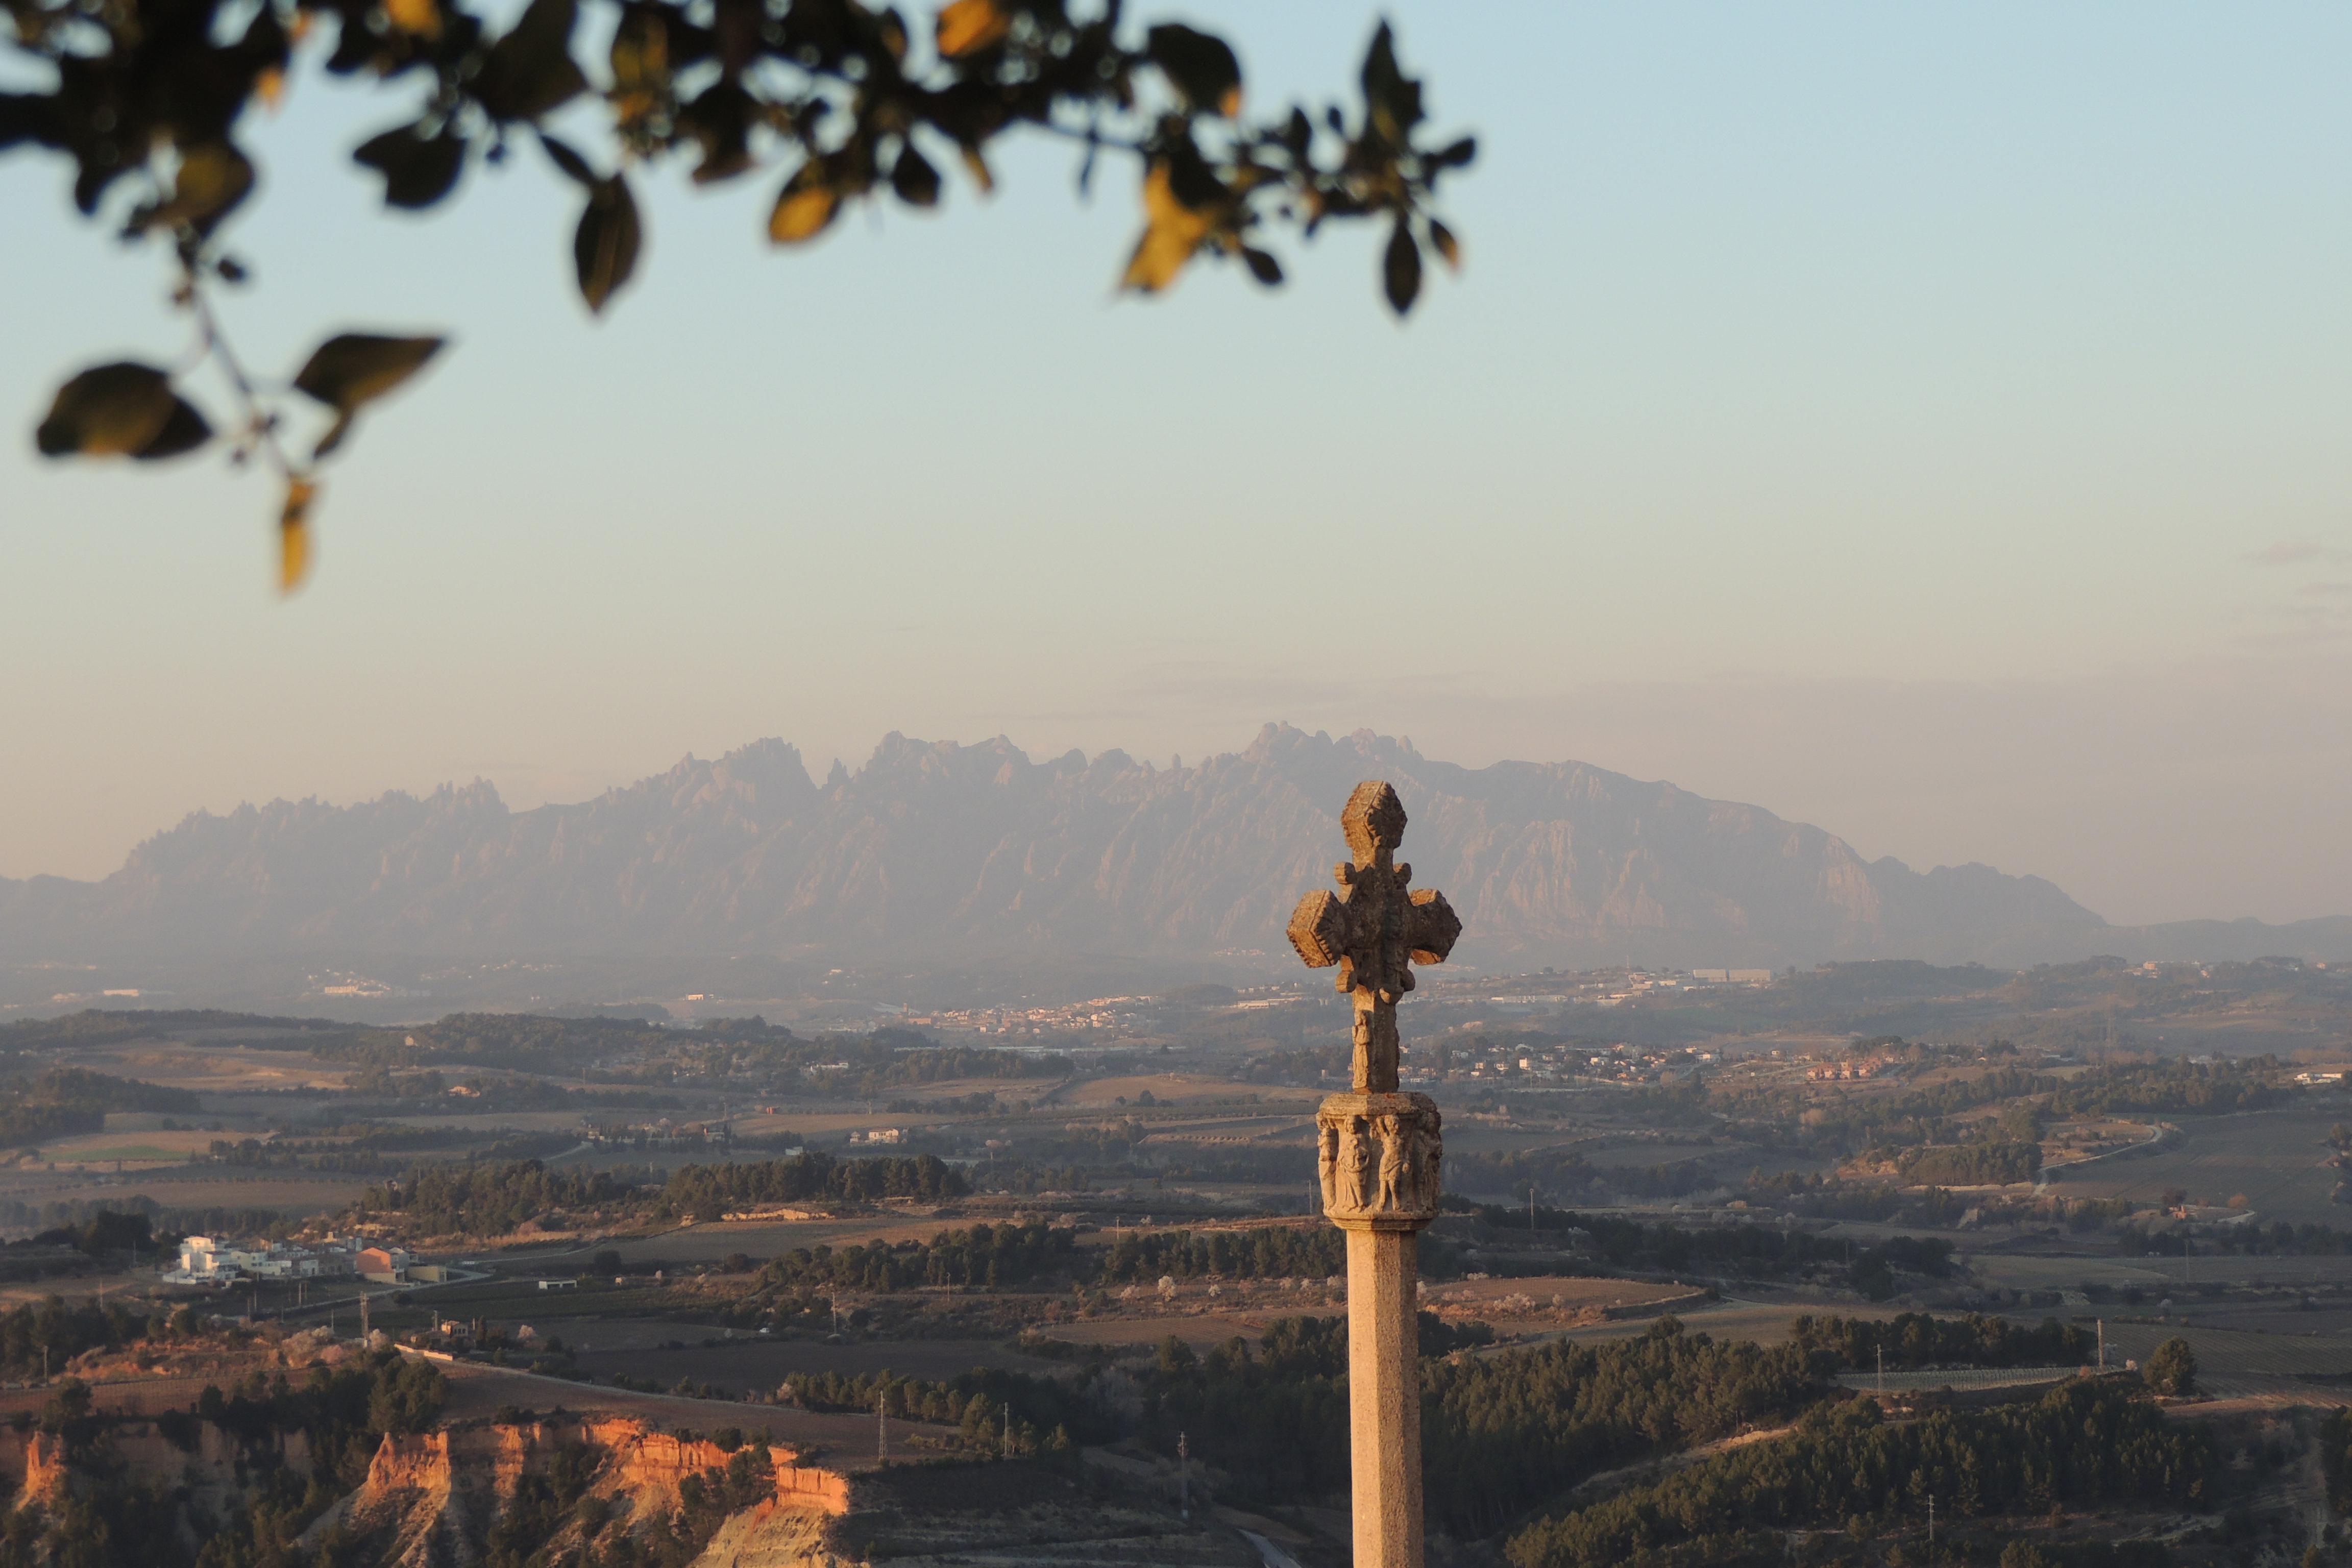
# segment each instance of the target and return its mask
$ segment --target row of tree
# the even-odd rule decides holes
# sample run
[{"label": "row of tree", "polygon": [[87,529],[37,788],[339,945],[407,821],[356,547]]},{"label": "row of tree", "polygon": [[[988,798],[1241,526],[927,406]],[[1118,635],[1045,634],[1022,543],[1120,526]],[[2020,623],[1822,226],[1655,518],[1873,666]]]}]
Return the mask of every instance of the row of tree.
[{"label": "row of tree", "polygon": [[2194,1508],[2206,1497],[2217,1460],[2210,1435],[2200,1425],[2168,1422],[2153,1404],[2113,1384],[2076,1379],[2031,1405],[1968,1412],[1938,1411],[1913,1423],[1889,1423],[1874,1401],[1857,1400],[1816,1408],[1790,1437],[1735,1449],[1654,1484],[1635,1487],[1591,1507],[1536,1523],[1512,1537],[1506,1549],[1512,1568],[1621,1568],[1681,1546],[1698,1549],[1748,1531],[1835,1527],[1854,1520],[1893,1522],[1924,1515],[1929,1497],[1958,1517],[2045,1511],[2055,1506],[2136,1502]]},{"label": "row of tree", "polygon": [[1958,1320],[1908,1312],[1885,1321],[1799,1315],[1791,1322],[1792,1342],[1828,1373],[1870,1369],[1881,1364],[1905,1369],[1951,1366],[2081,1365],[2095,1354],[2096,1339],[2092,1331],[2050,1318],[2030,1329],[2004,1318],[1970,1313]]},{"label": "row of tree", "polygon": [[1097,1278],[1105,1284],[1148,1282],[1165,1277],[1190,1279],[1213,1276],[1234,1279],[1327,1278],[1346,1271],[1344,1234],[1329,1226],[1268,1226],[1239,1230],[1122,1232],[1101,1252]]},{"label": "row of tree", "polygon": [[1904,1152],[1897,1159],[1903,1180],[1908,1184],[1947,1186],[2003,1184],[2032,1181],[2042,1167],[2040,1143],[2013,1138],[1991,1138],[1954,1143],[1927,1145]]},{"label": "row of tree", "polygon": [[887,1293],[924,1286],[984,1287],[1023,1285],[1072,1272],[1075,1231],[1039,1225],[982,1225],[938,1233],[928,1241],[875,1242],[841,1247],[796,1248],[772,1260],[760,1272],[755,1288],[800,1294],[835,1288]]},{"label": "row of tree", "polygon": [[0,1079],[0,1147],[21,1147],[59,1137],[101,1131],[110,1111],[194,1112],[200,1106],[199,1097],[188,1091],[72,1068],[54,1068],[38,1074]]},{"label": "row of tree", "polygon": [[685,1166],[671,1174],[659,1192],[655,1207],[663,1215],[713,1221],[727,1213],[778,1204],[823,1200],[871,1201],[893,1197],[936,1201],[969,1194],[970,1184],[961,1173],[933,1154],[839,1160],[821,1152],[809,1152],[776,1160]]}]

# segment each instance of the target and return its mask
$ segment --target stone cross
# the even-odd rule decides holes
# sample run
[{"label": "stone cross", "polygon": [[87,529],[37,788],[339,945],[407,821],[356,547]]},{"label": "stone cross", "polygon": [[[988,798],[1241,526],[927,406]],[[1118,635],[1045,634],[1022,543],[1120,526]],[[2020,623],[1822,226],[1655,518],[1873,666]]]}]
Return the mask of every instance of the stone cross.
[{"label": "stone cross", "polygon": [[1339,967],[1338,987],[1354,1001],[1353,1089],[1327,1099],[1318,1111],[1318,1173],[1326,1214],[1347,1233],[1354,1568],[1422,1568],[1423,1531],[1417,1344],[1417,1235],[1437,1214],[1442,1159],[1441,1114],[1426,1095],[1399,1093],[1396,1003],[1414,985],[1411,964],[1444,962],[1460,934],[1461,923],[1441,893],[1409,889],[1411,868],[1392,861],[1407,821],[1392,787],[1374,780],[1357,786],[1340,817],[1353,859],[1334,869],[1342,893],[1313,892],[1301,900],[1287,928],[1292,944],[1309,967]]},{"label": "stone cross", "polygon": [[1411,866],[1393,862],[1407,820],[1394,790],[1383,781],[1359,784],[1342,812],[1341,824],[1354,859],[1335,866],[1334,876],[1343,891],[1309,893],[1298,903],[1287,928],[1288,938],[1307,966],[1338,968],[1337,989],[1349,995],[1355,1008],[1353,1087],[1359,1092],[1392,1093],[1397,1090],[1400,1047],[1395,1017],[1396,1004],[1416,985],[1410,964],[1444,963],[1460,934],[1461,923],[1442,894],[1433,889],[1410,890]]}]

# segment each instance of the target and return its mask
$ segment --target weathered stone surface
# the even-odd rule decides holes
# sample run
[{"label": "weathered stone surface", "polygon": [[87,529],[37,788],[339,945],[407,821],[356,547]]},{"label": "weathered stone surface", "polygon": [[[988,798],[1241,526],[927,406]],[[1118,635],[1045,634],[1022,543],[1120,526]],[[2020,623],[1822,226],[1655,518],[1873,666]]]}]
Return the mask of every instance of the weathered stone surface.
[{"label": "weathered stone surface", "polygon": [[1392,860],[1407,820],[1394,790],[1383,781],[1368,781],[1358,785],[1342,812],[1342,825],[1354,858],[1333,869],[1342,893],[1311,892],[1298,902],[1286,930],[1290,942],[1309,967],[1338,967],[1337,990],[1350,996],[1355,1010],[1353,1085],[1358,1091],[1392,1092],[1397,1089],[1400,1049],[1393,1009],[1414,984],[1411,964],[1442,963],[1450,952],[1463,927],[1441,892],[1410,889],[1411,867]]},{"label": "weathered stone surface", "polygon": [[1318,1169],[1326,1216],[1344,1228],[1418,1231],[1437,1215],[1442,1163],[1442,1117],[1433,1100],[1421,1094],[1350,1093],[1328,1097],[1318,1109]]},{"label": "weathered stone surface", "polygon": [[1413,985],[1411,964],[1444,962],[1463,928],[1441,893],[1410,889],[1411,867],[1392,861],[1407,820],[1394,790],[1382,781],[1358,784],[1340,817],[1353,858],[1334,870],[1342,893],[1314,892],[1299,901],[1287,931],[1293,945],[1309,967],[1339,967],[1339,988],[1354,1005],[1353,1092],[1330,1096],[1318,1110],[1318,1171],[1326,1213],[1348,1236],[1353,1568],[1422,1568],[1423,1526],[1416,1318],[1417,1232],[1436,1217],[1442,1174],[1442,1117],[1428,1097],[1398,1092],[1397,1003]]},{"label": "weathered stone surface", "polygon": [[1422,1568],[1423,1558],[1421,1405],[1417,1363],[1417,1236],[1414,1231],[1350,1227],[1348,1234],[1348,1251],[1353,1568]]}]

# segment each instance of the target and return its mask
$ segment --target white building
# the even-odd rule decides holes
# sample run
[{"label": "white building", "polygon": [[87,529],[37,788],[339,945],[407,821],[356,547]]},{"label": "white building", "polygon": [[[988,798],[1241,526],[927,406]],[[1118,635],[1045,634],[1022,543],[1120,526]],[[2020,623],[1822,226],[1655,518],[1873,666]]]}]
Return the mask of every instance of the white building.
[{"label": "white building", "polygon": [[317,1248],[279,1242],[236,1246],[211,1237],[191,1236],[182,1241],[177,1266],[163,1272],[164,1282],[179,1284],[223,1284],[238,1279],[301,1279],[354,1273],[354,1256],[351,1248],[331,1243]]}]

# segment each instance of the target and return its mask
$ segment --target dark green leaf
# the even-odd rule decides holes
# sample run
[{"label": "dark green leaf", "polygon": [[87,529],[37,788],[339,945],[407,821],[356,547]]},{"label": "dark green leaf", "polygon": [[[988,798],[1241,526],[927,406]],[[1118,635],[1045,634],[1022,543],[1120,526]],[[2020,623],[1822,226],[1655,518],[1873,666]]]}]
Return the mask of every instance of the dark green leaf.
[{"label": "dark green leaf", "polygon": [[1241,253],[1253,276],[1259,283],[1270,287],[1280,285],[1285,276],[1278,261],[1273,255],[1259,249],[1244,247]]},{"label": "dark green leaf", "polygon": [[57,148],[65,145],[64,123],[57,98],[47,95],[0,93],[0,151],[25,141]]},{"label": "dark green leaf", "polygon": [[585,78],[568,52],[577,13],[577,0],[532,0],[513,28],[491,47],[473,84],[475,95],[488,112],[499,121],[536,121],[586,89]]},{"label": "dark green leaf", "polygon": [[1395,57],[1392,32],[1385,21],[1378,26],[1362,68],[1361,79],[1367,105],[1369,129],[1391,146],[1402,146],[1411,129],[1423,118],[1420,84],[1403,76]]},{"label": "dark green leaf", "polygon": [[164,371],[131,362],[116,362],[80,372],[62,385],[35,435],[37,450],[48,457],[126,455],[141,458],[159,458],[189,451],[210,438],[210,427],[197,409],[176,395]]},{"label": "dark green leaf", "polygon": [[392,336],[344,332],[331,338],[315,350],[293,381],[295,389],[344,415],[391,391],[422,368],[444,346],[446,340],[437,336]]},{"label": "dark green leaf", "polygon": [[161,429],[148,443],[131,454],[136,460],[155,460],[182,455],[204,446],[211,438],[212,430],[203,415],[190,403],[174,395],[171,412]]},{"label": "dark green leaf", "polygon": [[1394,227],[1384,256],[1383,279],[1386,296],[1393,310],[1402,317],[1410,310],[1419,292],[1422,278],[1422,263],[1418,247],[1402,214]]},{"label": "dark green leaf", "polygon": [[356,418],[355,412],[347,411],[338,415],[314,446],[310,458],[314,463],[331,455],[340,447],[349,435]]},{"label": "dark green leaf", "polygon": [[613,293],[628,280],[635,265],[643,237],[637,207],[625,180],[617,174],[595,184],[575,235],[574,256],[579,288],[592,312],[600,312]]},{"label": "dark green leaf", "polygon": [[909,143],[902,149],[892,171],[892,186],[897,195],[910,205],[927,208],[936,205],[940,194],[941,179],[936,168]]},{"label": "dark green leaf", "polygon": [[462,169],[467,143],[446,129],[438,135],[425,136],[414,125],[383,132],[363,142],[353,153],[354,161],[381,174],[385,181],[384,201],[388,206],[413,210],[429,207],[445,197],[454,188]]},{"label": "dark green leaf", "polygon": [[1237,56],[1223,39],[1179,24],[1165,24],[1150,28],[1145,51],[1190,107],[1231,117],[1239,112],[1242,78]]},{"label": "dark green leaf", "polygon": [[740,174],[752,163],[748,140],[757,106],[748,92],[734,81],[721,79],[678,110],[677,126],[701,144],[703,159],[691,176],[696,184],[710,184]]},{"label": "dark green leaf", "polygon": [[539,138],[543,149],[559,169],[576,183],[593,191],[600,182],[600,178],[579,153],[563,141],[541,132]]},{"label": "dark green leaf", "polygon": [[183,149],[170,195],[132,214],[129,227],[134,233],[149,230],[186,228],[205,237],[249,194],[255,182],[255,168],[241,152],[226,142],[209,142]]},{"label": "dark green leaf", "polygon": [[1165,157],[1171,195],[1193,211],[1208,211],[1223,205],[1230,194],[1213,167],[1189,139],[1178,140],[1169,148]]},{"label": "dark green leaf", "polygon": [[1433,167],[1446,168],[1466,166],[1474,161],[1476,153],[1476,137],[1465,136],[1428,157],[1428,161]]}]

